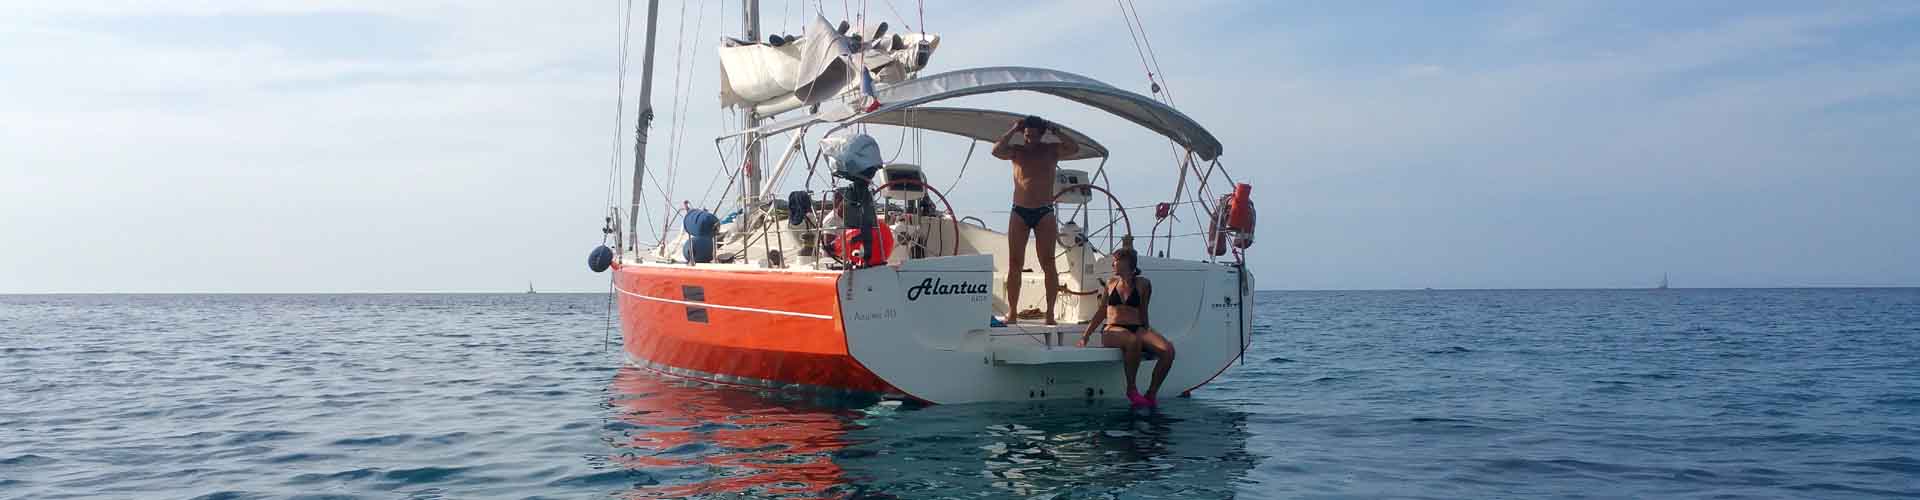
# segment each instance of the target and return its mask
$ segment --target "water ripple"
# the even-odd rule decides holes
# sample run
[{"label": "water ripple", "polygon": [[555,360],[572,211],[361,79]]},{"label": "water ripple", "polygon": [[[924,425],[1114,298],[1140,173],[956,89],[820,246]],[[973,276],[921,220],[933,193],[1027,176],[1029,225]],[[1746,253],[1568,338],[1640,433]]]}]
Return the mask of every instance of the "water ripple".
[{"label": "water ripple", "polygon": [[1112,400],[920,407],[712,387],[621,368],[617,349],[603,353],[604,295],[0,296],[0,488],[0,498],[1052,498],[1396,497],[1418,498],[1653,497],[1863,498],[1920,496],[1920,360],[1920,290],[1687,290],[1666,291],[1261,292],[1249,358],[1190,399],[1168,398],[1158,412],[1132,412]]}]

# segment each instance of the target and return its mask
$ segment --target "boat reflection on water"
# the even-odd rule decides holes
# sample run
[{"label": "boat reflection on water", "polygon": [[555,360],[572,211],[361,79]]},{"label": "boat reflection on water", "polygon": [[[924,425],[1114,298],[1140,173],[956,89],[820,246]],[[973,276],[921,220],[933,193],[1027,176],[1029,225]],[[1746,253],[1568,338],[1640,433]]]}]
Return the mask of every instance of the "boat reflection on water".
[{"label": "boat reflection on water", "polygon": [[1170,401],[1158,411],[1137,413],[1107,400],[951,405],[911,408],[876,401],[812,400],[788,394],[710,385],[627,368],[615,375],[610,392],[611,417],[620,424],[608,426],[615,463],[643,472],[658,481],[621,494],[633,498],[974,498],[985,496],[1109,496],[1124,492],[1128,498],[1219,498],[1232,496],[1256,461],[1246,450],[1246,415],[1197,400]]},{"label": "boat reflection on water", "polygon": [[831,455],[850,446],[844,434],[853,427],[860,412],[810,401],[776,399],[774,395],[664,376],[627,366],[617,373],[609,390],[612,418],[624,424],[608,426],[620,432],[610,440],[615,449],[614,462],[645,473],[659,482],[634,489],[630,498],[672,498],[740,495],[786,498],[843,498],[848,479]]}]

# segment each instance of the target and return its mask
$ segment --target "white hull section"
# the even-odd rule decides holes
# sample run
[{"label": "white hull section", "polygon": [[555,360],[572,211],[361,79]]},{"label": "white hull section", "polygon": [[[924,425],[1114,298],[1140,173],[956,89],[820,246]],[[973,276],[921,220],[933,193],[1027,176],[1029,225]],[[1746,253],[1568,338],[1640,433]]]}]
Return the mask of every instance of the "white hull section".
[{"label": "white hull section", "polygon": [[[849,354],[878,377],[912,397],[936,403],[1124,397],[1124,373],[1118,349],[1072,347],[1087,325],[1040,326],[1038,321],[1007,327],[990,327],[999,286],[990,254],[909,260],[898,267],[885,266],[843,273],[839,285],[839,301]],[[1200,387],[1222,372],[1242,354],[1249,342],[1252,278],[1236,267],[1198,262],[1141,257],[1140,268],[1153,282],[1156,297],[1150,302],[1152,326],[1174,344],[1178,356],[1160,392],[1163,399]],[[1146,390],[1156,361],[1143,361],[1138,371],[1137,387]]]}]

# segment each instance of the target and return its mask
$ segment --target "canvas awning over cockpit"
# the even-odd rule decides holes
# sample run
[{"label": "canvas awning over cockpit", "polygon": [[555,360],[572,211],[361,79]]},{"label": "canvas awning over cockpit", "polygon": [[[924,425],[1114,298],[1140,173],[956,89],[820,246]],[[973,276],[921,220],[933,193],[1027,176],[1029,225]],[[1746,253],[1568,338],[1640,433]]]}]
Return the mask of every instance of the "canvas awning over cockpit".
[{"label": "canvas awning over cockpit", "polygon": [[[942,132],[971,138],[979,141],[994,142],[1007,133],[1012,124],[1022,119],[1024,115],[1001,111],[977,109],[941,107],[904,107],[891,109],[884,108],[842,122],[827,134],[832,135],[835,131],[859,124],[889,125]],[[1106,148],[1084,133],[1056,123],[1056,127],[1060,135],[1079,144],[1079,153],[1060,160],[1074,160],[1105,157],[1109,154]]]},{"label": "canvas awning over cockpit", "polygon": [[[876,96],[883,106],[868,114],[853,107],[851,97],[821,103],[816,113],[770,123],[743,132],[770,135],[817,123],[858,121],[869,115],[898,112],[935,101],[980,94],[1014,91],[1030,91],[1052,95],[1081,103],[1126,119],[1162,135],[1191,150],[1203,160],[1213,160],[1222,153],[1222,145],[1216,138],[1190,117],[1149,97],[1117,88],[1087,77],[1049,69],[1022,67],[987,67],[962,70],[921,77],[880,88]],[[1005,130],[992,132],[991,141]]]}]

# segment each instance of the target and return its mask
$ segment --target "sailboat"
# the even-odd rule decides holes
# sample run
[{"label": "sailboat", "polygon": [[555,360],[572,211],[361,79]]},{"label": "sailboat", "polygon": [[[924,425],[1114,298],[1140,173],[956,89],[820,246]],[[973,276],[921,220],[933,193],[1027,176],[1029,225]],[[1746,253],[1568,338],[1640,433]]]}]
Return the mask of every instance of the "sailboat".
[{"label": "sailboat", "polygon": [[530,281],[527,287],[526,294],[535,294],[537,293],[534,288]]},{"label": "sailboat", "polygon": [[1663,273],[1662,277],[1656,289],[1664,290],[1669,289],[1669,282],[1667,273]]},{"label": "sailboat", "polygon": [[[1193,210],[1206,237],[1178,239],[1168,218],[1147,234],[1137,265],[1155,284],[1151,325],[1175,344],[1178,354],[1162,390],[1184,395],[1210,382],[1243,356],[1251,340],[1254,280],[1242,251],[1252,244],[1251,186],[1231,183],[1219,159],[1224,147],[1205,127],[1166,102],[1065,71],[1021,66],[981,67],[923,75],[940,40],[930,33],[885,34],[886,26],[834,26],[818,16],[799,37],[761,38],[757,0],[745,0],[741,34],[723,41],[720,52],[723,107],[739,111],[743,128],[715,139],[717,144],[735,144],[738,155],[721,155],[730,190],[719,208],[657,200],[676,209],[662,229],[636,219],[645,199],[647,121],[650,117],[656,1],[648,1],[631,206],[610,208],[605,230],[615,248],[597,247],[588,266],[612,271],[626,362],[652,371],[724,384],[838,394],[864,394],[933,404],[1122,396],[1125,386],[1118,349],[1074,346],[1100,304],[1094,293],[1111,274],[1111,251],[1134,244],[1133,224],[1105,175],[1107,148],[1088,135],[1058,123],[1056,136],[1079,143],[1080,153],[1061,161],[1078,165],[1099,160],[1093,171],[1062,167],[1056,172],[1061,233],[1057,256],[1039,256],[1030,243],[1024,266],[1008,266],[1008,236],[948,204],[944,193],[923,180],[932,172],[963,172],[968,158],[927,159],[924,165],[887,162],[866,130],[890,126],[908,133],[936,132],[990,144],[1023,113],[933,104],[959,97],[1018,92],[1036,93],[1075,102],[1165,137],[1180,157],[1166,172],[1176,194],[1158,212]],[[1031,319],[1009,326],[1006,321],[1044,307],[1041,258],[1055,258],[1062,288],[1052,326]],[[1197,242],[1193,258],[1168,257],[1175,242]],[[1001,285],[1010,274],[1025,284],[1019,297],[1007,297]],[[642,230],[667,232],[656,243],[641,245]],[[1139,385],[1145,387],[1156,360],[1139,367]],[[1101,222],[1091,215],[1102,198],[1110,208]]]}]

